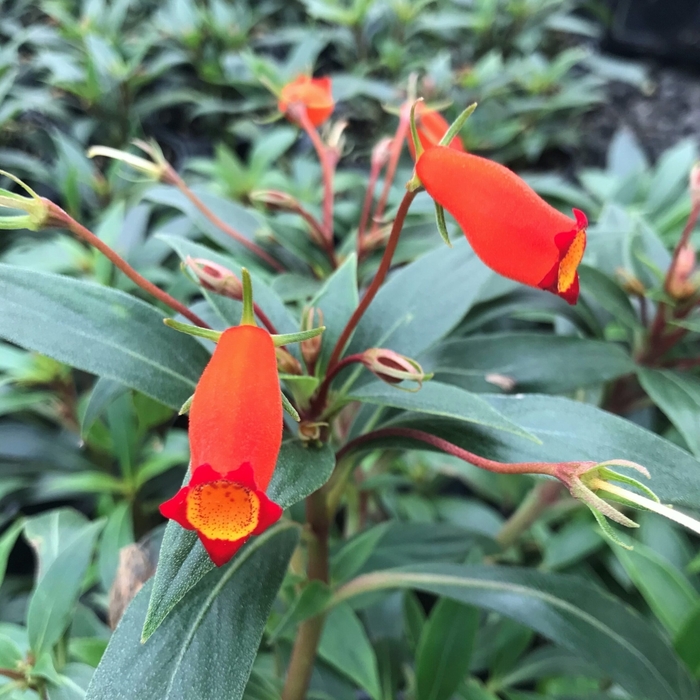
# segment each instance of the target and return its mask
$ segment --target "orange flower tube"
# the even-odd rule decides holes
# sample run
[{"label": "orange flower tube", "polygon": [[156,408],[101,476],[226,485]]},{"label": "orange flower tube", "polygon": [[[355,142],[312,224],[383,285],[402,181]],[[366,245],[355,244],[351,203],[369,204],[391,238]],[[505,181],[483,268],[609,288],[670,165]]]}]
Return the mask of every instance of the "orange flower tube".
[{"label": "orange flower tube", "polygon": [[281,517],[282,509],[267,498],[265,492],[274,471],[282,439],[282,406],[274,344],[268,332],[250,324],[225,330],[197,385],[191,407],[189,431],[192,472],[191,482],[160,507],[161,513],[188,529],[195,530],[214,563],[219,566],[227,562],[251,535],[259,534]]},{"label": "orange flower tube", "polygon": [[[415,110],[416,128],[419,138],[424,150],[437,146],[448,130],[450,125],[440,113],[425,106],[424,102],[417,102]],[[461,153],[465,150],[462,142],[459,136],[454,137],[448,147]],[[412,139],[409,138],[408,143],[409,150],[413,159],[415,160],[415,148]]]},{"label": "orange flower tube", "polygon": [[332,114],[334,107],[331,86],[331,79],[327,77],[318,78],[302,75],[284,86],[279,94],[278,108],[280,112],[287,115],[290,105],[299,103],[305,106],[310,121],[316,128],[324,123]]},{"label": "orange flower tube", "polygon": [[575,219],[565,215],[548,204],[511,170],[493,161],[442,146],[438,146],[425,151],[416,165],[417,175],[430,196],[456,219],[475,252],[486,265],[507,278],[557,294],[571,304],[575,304],[579,294],[578,266],[585,250],[587,220],[583,212],[573,209]]}]

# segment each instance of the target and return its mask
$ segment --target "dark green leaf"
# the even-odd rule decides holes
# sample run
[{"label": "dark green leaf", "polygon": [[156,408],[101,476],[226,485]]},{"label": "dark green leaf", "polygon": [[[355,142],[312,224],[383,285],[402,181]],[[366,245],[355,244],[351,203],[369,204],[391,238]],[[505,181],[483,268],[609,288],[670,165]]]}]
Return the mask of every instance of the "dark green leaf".
[{"label": "dark green leaf", "polygon": [[418,358],[426,371],[435,372],[438,381],[457,385],[471,391],[490,392],[494,391],[494,382],[489,380],[488,375],[499,375],[514,381],[513,391],[524,392],[566,393],[587,386],[600,384],[633,371],[635,365],[622,348],[610,343],[576,337],[539,333],[497,333],[488,335],[449,340]]},{"label": "dark green leaf", "polygon": [[448,597],[441,599],[432,610],[422,632],[416,656],[416,700],[450,700],[463,678],[467,675],[479,622],[479,613],[477,609],[462,604]]},{"label": "dark green leaf", "polygon": [[[30,599],[27,614],[27,626],[30,644],[33,652],[37,657],[46,652],[56,643],[70,623],[71,615],[79,596],[87,568],[92,558],[93,550],[97,537],[104,524],[101,520],[93,523],[87,523],[75,531],[70,524],[68,531],[57,535],[60,546],[51,562],[42,572],[41,577]],[[45,557],[42,561],[42,567],[46,561]]]},{"label": "dark green leaf", "polygon": [[350,606],[346,604],[335,607],[327,616],[319,647],[319,654],[326,662],[366,691],[373,700],[380,700],[381,695],[376,657],[362,625]]},{"label": "dark green leaf", "polygon": [[[214,566],[199,540],[195,532],[185,530],[173,522],[169,522],[166,528],[151,598],[143,630],[143,637],[146,641],[159,626],[174,607]],[[305,446],[295,439],[283,443],[278,462],[267,492],[270,498],[285,508],[301,500],[321,487],[329,478],[335,464],[334,454],[327,445],[320,449]]]},{"label": "dark green leaf", "polygon": [[700,456],[700,380],[687,373],[682,374],[671,370],[658,370],[639,368],[637,374],[644,390],[678,430],[695,456]]},{"label": "dark green leaf", "polygon": [[192,392],[201,371],[208,359],[206,351],[192,338],[179,334],[163,325],[164,316],[160,311],[128,294],[105,287],[61,276],[24,270],[0,264],[0,296],[3,300],[3,312],[0,316],[0,336],[28,349],[36,351],[75,367],[119,382],[144,393],[174,408],[179,408]]},{"label": "dark green leaf", "polygon": [[650,608],[672,635],[677,634],[693,609],[700,604],[700,596],[685,575],[651,549],[635,541],[633,550],[629,550],[613,545],[612,550],[645,599]]},{"label": "dark green leaf", "polygon": [[632,329],[641,329],[641,324],[626,294],[614,281],[605,274],[591,267],[581,265],[579,269],[582,293],[586,296],[591,296],[609,313],[622,324]]},{"label": "dark green leaf", "polygon": [[342,601],[359,594],[382,589],[410,587],[496,612],[519,622],[592,663],[636,698],[647,700],[698,700],[698,688],[665,639],[642,617],[604,592],[577,577],[535,572],[525,569],[490,566],[468,566],[436,563],[376,572],[358,579],[340,590],[337,600]]},{"label": "dark green leaf", "polygon": [[241,700],[269,613],[298,540],[298,528],[284,522],[254,540],[228,564],[201,580],[154,635],[143,645],[141,637],[152,585],[148,583],[132,602],[118,626],[88,689],[87,700],[131,700],[138,698],[217,700]]},{"label": "dark green leaf", "polygon": [[465,240],[456,240],[453,248],[440,247],[399,271],[382,287],[358,325],[349,348],[349,353],[361,352],[370,347],[386,347],[410,356],[416,356],[450,331],[461,320],[477,299],[482,287],[493,273],[477,258]]},{"label": "dark green leaf", "polygon": [[674,644],[676,651],[697,678],[700,678],[700,603],[687,616],[682,625],[675,638]]},{"label": "dark green leaf", "polygon": [[461,421],[488,426],[498,430],[509,432],[538,442],[533,435],[502,415],[479,396],[454,386],[429,380],[417,393],[401,391],[383,382],[377,382],[354,391],[351,399],[365,403],[402,409],[408,411],[455,419]]},{"label": "dark green leaf", "polygon": [[357,277],[357,258],[353,253],[345,261],[331,276],[313,299],[309,305],[319,309],[323,312],[323,323],[326,327],[322,337],[322,344],[317,366],[319,372],[324,370],[333,349],[345,326],[358,304]]}]

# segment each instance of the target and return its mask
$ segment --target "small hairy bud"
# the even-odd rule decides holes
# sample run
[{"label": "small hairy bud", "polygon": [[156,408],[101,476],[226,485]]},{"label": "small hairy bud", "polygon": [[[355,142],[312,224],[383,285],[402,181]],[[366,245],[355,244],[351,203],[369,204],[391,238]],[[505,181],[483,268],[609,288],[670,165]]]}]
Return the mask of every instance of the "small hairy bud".
[{"label": "small hairy bud", "polygon": [[365,351],[362,355],[362,364],[380,379],[390,384],[398,384],[404,381],[416,382],[418,386],[412,391],[417,391],[421,388],[423,381],[430,379],[433,375],[424,372],[419,363],[392,350],[380,348],[372,348]]},{"label": "small hairy bud", "polygon": [[204,288],[226,297],[238,300],[242,300],[243,292],[242,282],[234,273],[223,266],[208,260],[201,258],[193,258],[188,256],[183,264],[192,271],[200,285]]}]

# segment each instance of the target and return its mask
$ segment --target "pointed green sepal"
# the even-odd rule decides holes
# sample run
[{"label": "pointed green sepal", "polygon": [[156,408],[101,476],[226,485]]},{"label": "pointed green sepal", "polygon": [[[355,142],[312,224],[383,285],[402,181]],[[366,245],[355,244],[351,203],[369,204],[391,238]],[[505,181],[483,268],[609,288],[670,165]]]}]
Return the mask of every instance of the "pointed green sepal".
[{"label": "pointed green sepal", "polygon": [[218,342],[222,334],[222,332],[183,323],[171,318],[165,318],[163,321],[165,325],[178,331],[193,336],[205,338],[214,342]]},{"label": "pointed green sepal", "polygon": [[324,332],[326,328],[325,326],[321,326],[305,331],[301,331],[293,333],[272,335],[273,342],[276,347],[281,347],[293,343],[301,342],[318,336]]},{"label": "pointed green sepal", "polygon": [[477,106],[477,103],[473,103],[465,109],[450,126],[445,134],[439,142],[439,145],[449,146],[451,142],[459,133],[469,117],[473,114]]},{"label": "pointed green sepal", "polygon": [[599,478],[626,484],[635,487],[648,497],[657,503],[661,502],[658,496],[648,487],[634,478],[619,474],[609,469],[604,468],[599,470]]},{"label": "pointed green sepal", "polygon": [[0,188],[0,209],[6,208],[24,212],[25,214],[5,216],[0,217],[0,229],[10,230],[15,229],[26,229],[36,231],[40,230],[47,224],[49,217],[49,206],[37,193],[21,180],[12,174],[0,169],[0,174],[12,180],[28,193],[31,197],[26,197],[10,191]]},{"label": "pointed green sepal", "polygon": [[252,282],[249,271],[245,268],[241,268],[243,290],[242,299],[243,307],[240,325],[249,325],[256,326],[253,302],[253,297]]},{"label": "pointed green sepal", "polygon": [[188,413],[191,407],[194,398],[194,394],[189,397],[181,407],[178,412],[178,415],[184,415]]},{"label": "pointed green sepal", "polygon": [[593,508],[590,509],[603,533],[609,540],[627,550],[633,550],[632,546],[627,544],[620,539],[614,529],[602,514]]},{"label": "pointed green sepal", "polygon": [[419,102],[423,102],[423,98],[420,98],[414,102],[411,107],[409,121],[411,137],[415,151],[415,159],[417,161],[424,151],[423,147],[418,134],[415,119],[415,113],[416,107]]},{"label": "pointed green sepal", "polygon": [[296,422],[300,422],[300,417],[297,411],[283,392],[281,392],[283,410],[284,409]]},{"label": "pointed green sepal", "polygon": [[434,202],[435,206],[436,220],[438,230],[443,240],[447,246],[451,248],[452,244],[449,238],[449,234],[447,230],[444,211],[444,208],[436,202]]}]

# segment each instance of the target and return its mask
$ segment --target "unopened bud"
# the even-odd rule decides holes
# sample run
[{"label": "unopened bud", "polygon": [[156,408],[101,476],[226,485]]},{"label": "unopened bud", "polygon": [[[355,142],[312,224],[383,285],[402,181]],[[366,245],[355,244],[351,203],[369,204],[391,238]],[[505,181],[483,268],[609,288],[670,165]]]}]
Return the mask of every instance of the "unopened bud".
[{"label": "unopened bud", "polygon": [[300,421],[298,429],[299,439],[306,443],[317,443],[321,442],[324,429],[328,427],[328,423],[322,422]]},{"label": "unopened bud", "polygon": [[700,206],[700,162],[697,162],[691,169],[689,179],[689,188],[692,206],[696,207]]},{"label": "unopened bud", "polygon": [[697,286],[690,277],[695,267],[696,258],[694,249],[690,244],[686,244],[679,249],[673,270],[667,285],[667,291],[675,300],[684,300],[694,295],[697,290]]},{"label": "unopened bud", "polygon": [[298,201],[290,195],[276,190],[257,190],[250,193],[249,197],[252,201],[259,202],[274,210],[291,211],[296,211],[300,208]]},{"label": "unopened bud", "polygon": [[225,267],[214,262],[200,258],[193,258],[188,256],[183,264],[193,272],[198,281],[204,288],[226,297],[238,300],[241,300],[243,295],[243,289],[241,280],[231,271]]},{"label": "unopened bud", "polygon": [[417,391],[421,388],[423,381],[429,380],[434,374],[425,372],[419,363],[392,350],[380,348],[371,348],[362,353],[361,363],[374,374],[383,381],[395,385],[405,381],[417,382],[418,386],[410,391]]},{"label": "unopened bud", "polygon": [[275,351],[277,362],[278,371],[283,374],[298,375],[302,375],[302,370],[301,363],[288,351],[281,347],[276,347]]},{"label": "unopened bud", "polygon": [[391,154],[391,149],[393,141],[392,137],[384,137],[372,148],[371,161],[372,166],[376,168],[381,168],[387,163]]},{"label": "unopened bud", "polygon": [[639,296],[645,296],[646,292],[646,289],[641,281],[634,275],[624,268],[618,268],[616,272],[623,290],[630,295]]},{"label": "unopened bud", "polygon": [[[322,338],[321,335],[305,340],[300,343],[301,352],[307,367],[312,368],[315,364],[320,353],[322,342]],[[310,306],[304,313],[302,317],[302,330],[310,330],[315,327],[323,325],[323,312],[319,309]],[[317,317],[317,323],[314,322]]]}]

